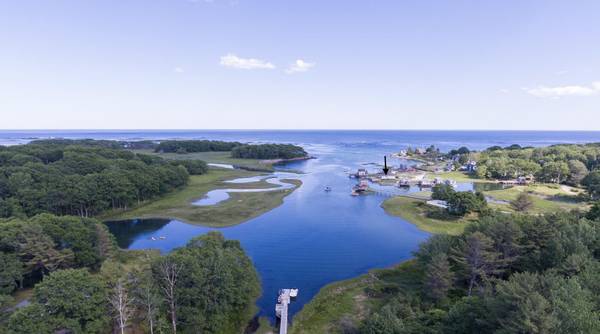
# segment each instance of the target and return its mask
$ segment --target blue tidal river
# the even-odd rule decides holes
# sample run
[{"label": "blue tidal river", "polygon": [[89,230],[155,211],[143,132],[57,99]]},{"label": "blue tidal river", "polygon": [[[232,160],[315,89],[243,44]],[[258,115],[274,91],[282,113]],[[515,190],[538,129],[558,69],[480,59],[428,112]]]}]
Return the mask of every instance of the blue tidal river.
[{"label": "blue tidal river", "polygon": [[[350,197],[351,187],[357,182],[348,178],[343,166],[327,163],[328,158],[310,160],[285,167],[307,172],[298,176],[304,184],[285,199],[283,205],[259,217],[237,226],[219,229],[227,238],[238,239],[255,264],[262,281],[263,295],[258,301],[261,315],[273,318],[277,292],[280,288],[297,287],[301,291],[296,301],[291,304],[290,314],[294,314],[317,293],[320,288],[330,282],[348,278],[367,272],[371,268],[390,266],[410,257],[418,244],[427,238],[428,234],[400,219],[388,215],[379,207],[384,198],[377,196]],[[191,238],[212,229],[172,220],[137,220],[132,221],[107,223],[109,227],[116,236],[121,247],[131,249],[158,248],[165,252],[183,245]],[[324,192],[325,185],[331,187],[332,191]]]},{"label": "blue tidal river", "polygon": [[[326,284],[365,273],[370,269],[390,266],[409,258],[420,243],[430,236],[402,219],[387,215],[380,206],[385,197],[377,195],[351,197],[349,192],[356,181],[348,178],[347,171],[363,168],[374,170],[380,168],[373,163],[382,163],[383,156],[408,147],[426,147],[432,144],[444,151],[464,146],[474,149],[483,149],[494,145],[507,146],[515,143],[524,146],[539,146],[563,143],[600,142],[600,132],[452,131],[190,131],[144,131],[140,130],[120,131],[0,131],[0,144],[20,144],[35,138],[51,138],[56,137],[131,140],[154,139],[212,139],[248,142],[281,142],[301,145],[316,159],[284,165],[279,170],[295,170],[304,172],[296,176],[304,183],[283,201],[282,205],[267,213],[237,226],[219,229],[227,238],[238,239],[255,264],[262,281],[263,295],[258,301],[261,315],[274,319],[274,308],[278,289],[296,287],[301,291],[290,309],[292,315],[297,312]],[[129,249],[157,248],[164,252],[183,246],[190,239],[213,229],[170,220],[132,220],[132,221],[108,223],[120,246]],[[411,162],[391,159],[390,164],[410,164]],[[472,184],[459,184],[460,190],[473,188]],[[324,192],[326,186],[331,187],[332,191]]]}]

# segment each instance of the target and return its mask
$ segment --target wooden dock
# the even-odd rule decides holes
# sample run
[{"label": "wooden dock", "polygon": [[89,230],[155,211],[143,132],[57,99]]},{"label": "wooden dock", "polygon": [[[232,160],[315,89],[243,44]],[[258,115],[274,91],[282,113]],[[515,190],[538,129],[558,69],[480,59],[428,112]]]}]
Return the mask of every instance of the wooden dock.
[{"label": "wooden dock", "polygon": [[279,332],[281,334],[287,334],[288,324],[288,307],[291,301],[291,299],[297,296],[298,290],[296,289],[281,289],[279,292],[278,301],[275,308],[277,317],[281,318],[280,319],[280,323]]}]

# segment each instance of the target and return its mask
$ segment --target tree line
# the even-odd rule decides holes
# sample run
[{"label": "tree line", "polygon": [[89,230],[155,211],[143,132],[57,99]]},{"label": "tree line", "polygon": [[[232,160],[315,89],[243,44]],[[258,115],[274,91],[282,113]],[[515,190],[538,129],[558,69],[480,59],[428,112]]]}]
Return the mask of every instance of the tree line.
[{"label": "tree line", "polygon": [[179,153],[183,154],[188,153],[207,152],[218,151],[231,151],[234,147],[242,145],[240,142],[232,142],[209,140],[165,140],[167,141],[162,141],[154,147],[155,152],[170,153]]},{"label": "tree line", "polygon": [[61,215],[93,216],[110,209],[122,209],[167,193],[185,185],[190,175],[206,173],[207,168],[204,162],[196,160],[184,160],[168,161],[156,156],[133,153],[120,147],[118,142],[86,140],[43,140],[24,145],[5,147],[0,146],[0,217],[21,216],[32,216],[45,212]]},{"label": "tree line", "polygon": [[523,215],[509,215],[491,212],[483,215],[478,221],[468,226],[461,236],[435,235],[419,247],[414,265],[418,281],[418,289],[405,289],[392,295],[389,302],[367,317],[356,331],[365,334],[448,333],[600,333],[600,240],[600,223],[597,215],[584,216],[577,212],[541,216]]},{"label": "tree line", "polygon": [[231,152],[231,156],[234,158],[251,159],[284,159],[303,158],[308,156],[307,152],[302,147],[289,144],[261,144],[259,145],[242,145],[234,147]]},{"label": "tree line", "polygon": [[[186,246],[164,256],[122,251],[105,261],[97,273],[86,268],[74,268],[54,270],[35,286],[31,304],[15,311],[5,323],[5,331],[12,334],[69,332],[74,333],[126,333],[133,328],[150,333],[240,333],[252,312],[252,305],[260,293],[259,279],[255,269],[237,241],[225,240],[219,232],[210,233],[193,239]],[[133,266],[126,257],[136,257]]]},{"label": "tree line", "polygon": [[521,147],[517,144],[502,148],[498,146],[491,147],[481,152],[461,152],[466,156],[477,161],[477,176],[482,178],[503,179],[509,179],[527,175],[534,175],[538,181],[549,183],[562,183],[575,186],[584,185],[586,176],[591,173],[597,174],[600,166],[600,144],[595,143],[581,145],[569,144],[535,148],[531,147]]},{"label": "tree line", "polygon": [[302,147],[289,144],[244,144],[237,142],[231,142],[207,140],[170,140],[163,141],[156,145],[155,152],[168,153],[177,153],[184,154],[188,153],[222,151],[220,152],[231,151],[231,158],[252,159],[288,159],[305,157],[308,155]]}]

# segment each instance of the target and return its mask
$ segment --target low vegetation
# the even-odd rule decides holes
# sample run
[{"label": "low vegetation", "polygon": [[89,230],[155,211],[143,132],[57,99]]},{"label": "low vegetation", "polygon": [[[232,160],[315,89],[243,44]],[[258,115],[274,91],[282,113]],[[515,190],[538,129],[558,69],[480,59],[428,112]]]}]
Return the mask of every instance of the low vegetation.
[{"label": "low vegetation", "polygon": [[155,155],[164,159],[171,160],[195,160],[204,161],[207,163],[211,163],[231,165],[236,168],[254,171],[270,172],[274,170],[272,161],[269,161],[257,159],[253,159],[231,158],[231,152],[202,152],[181,154],[175,153],[157,153],[152,150],[134,150],[133,152],[152,155]]},{"label": "low vegetation", "polygon": [[535,184],[537,185],[519,186],[514,186],[506,189],[486,191],[485,195],[495,200],[506,202],[504,203],[491,203],[490,206],[504,211],[518,211],[513,204],[522,194],[526,194],[528,199],[533,204],[523,211],[538,214],[551,213],[560,210],[586,209],[588,206],[587,202],[582,200],[581,197],[570,191],[566,191],[557,186],[555,188],[545,185]]},{"label": "low vegetation", "polygon": [[431,233],[439,233],[455,235],[462,233],[466,225],[475,218],[472,215],[463,217],[453,217],[444,214],[443,209],[437,208],[426,204],[425,200],[400,196],[388,199],[383,202],[382,206],[387,213],[396,216],[400,217],[409,222],[416,225],[418,228]]},{"label": "low vegetation", "polygon": [[[222,181],[242,177],[248,177],[258,175],[258,173],[241,170],[215,169],[204,175],[191,176],[190,181],[183,189],[173,192],[158,199],[126,211],[121,210],[107,213],[101,217],[106,220],[119,220],[137,218],[158,218],[175,219],[194,224],[217,227],[222,227],[236,225],[262,214],[280,205],[285,197],[295,189],[286,189],[262,192],[230,193],[230,198],[218,204],[209,206],[199,206],[191,204],[196,200],[201,199],[208,191],[221,188],[269,188],[275,186],[264,181],[232,185]],[[281,180],[299,186],[302,182],[298,180]]]}]

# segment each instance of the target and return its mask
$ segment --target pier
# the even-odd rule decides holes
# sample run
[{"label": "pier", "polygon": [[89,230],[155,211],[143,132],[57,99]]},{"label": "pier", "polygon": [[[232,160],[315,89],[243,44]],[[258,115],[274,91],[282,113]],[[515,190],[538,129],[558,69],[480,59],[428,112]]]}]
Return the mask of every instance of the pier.
[{"label": "pier", "polygon": [[279,292],[278,301],[275,308],[277,317],[279,317],[280,321],[279,334],[287,334],[288,322],[288,306],[292,299],[296,297],[298,293],[298,289],[281,289]]}]

